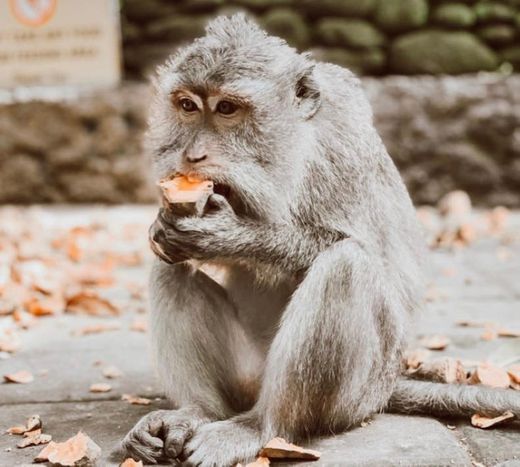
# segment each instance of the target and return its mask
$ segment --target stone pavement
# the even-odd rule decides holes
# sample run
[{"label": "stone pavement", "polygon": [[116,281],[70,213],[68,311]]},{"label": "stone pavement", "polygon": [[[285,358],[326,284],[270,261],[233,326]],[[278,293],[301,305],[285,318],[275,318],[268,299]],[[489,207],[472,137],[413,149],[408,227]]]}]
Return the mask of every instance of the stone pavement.
[{"label": "stone pavement", "polygon": [[[29,465],[41,447],[16,448],[17,438],[3,433],[8,427],[22,423],[28,416],[37,413],[42,417],[45,432],[51,434],[56,441],[63,441],[81,429],[102,447],[104,456],[99,465],[107,466],[118,465],[111,453],[121,438],[144,413],[166,405],[154,376],[147,349],[147,334],[130,329],[132,322],[139,314],[132,306],[116,319],[120,326],[119,330],[84,336],[76,336],[72,332],[88,324],[98,323],[101,319],[67,314],[39,319],[37,325],[22,333],[21,349],[10,358],[0,360],[1,374],[28,368],[36,377],[32,384],[0,384],[0,467]],[[459,327],[454,322],[462,319],[491,320],[520,330],[520,212],[511,217],[511,230],[517,235],[508,245],[500,245],[497,239],[485,238],[468,247],[455,252],[433,251],[430,276],[435,288],[435,295],[418,317],[416,335],[440,333],[450,337],[451,343],[440,355],[450,355],[472,360],[489,359],[499,364],[520,355],[520,339],[499,339],[485,341],[480,338],[483,329]],[[323,466],[472,466],[520,466],[520,423],[485,431],[472,427],[467,419],[443,420],[427,417],[382,414],[375,417],[368,425],[337,436],[316,441],[311,446],[324,454],[320,461],[304,465]],[[68,209],[45,208],[46,217],[55,223],[72,222],[72,217],[84,220],[102,218],[114,223],[127,219],[139,219],[146,240],[145,227],[153,217],[155,208],[126,206],[110,208],[76,208]],[[89,393],[89,385],[103,381],[101,370],[103,364],[115,365],[124,372],[122,377],[108,381],[113,387],[111,392],[100,394]],[[118,272],[124,279],[145,284],[149,260],[143,265]],[[120,400],[123,393],[137,394],[152,399],[151,406],[130,405]],[[112,291],[116,299],[122,299],[122,291]]]}]

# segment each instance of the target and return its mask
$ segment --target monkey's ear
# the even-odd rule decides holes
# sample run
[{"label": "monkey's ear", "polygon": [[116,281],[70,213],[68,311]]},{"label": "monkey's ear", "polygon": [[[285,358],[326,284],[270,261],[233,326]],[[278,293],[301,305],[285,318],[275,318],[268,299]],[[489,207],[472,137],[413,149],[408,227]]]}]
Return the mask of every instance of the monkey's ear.
[{"label": "monkey's ear", "polygon": [[321,97],[319,87],[314,76],[314,65],[305,70],[302,74],[300,74],[297,80],[295,89],[296,103],[299,112],[303,119],[307,120],[313,117],[321,105]]}]

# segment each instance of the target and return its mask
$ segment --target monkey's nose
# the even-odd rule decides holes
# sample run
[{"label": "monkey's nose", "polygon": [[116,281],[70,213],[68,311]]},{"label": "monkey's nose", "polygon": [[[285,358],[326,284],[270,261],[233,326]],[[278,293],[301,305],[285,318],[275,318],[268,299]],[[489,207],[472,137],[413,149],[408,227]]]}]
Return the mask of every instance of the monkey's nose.
[{"label": "monkey's nose", "polygon": [[197,163],[205,160],[206,158],[207,160],[207,154],[203,153],[191,153],[186,156],[187,161],[191,163]]}]

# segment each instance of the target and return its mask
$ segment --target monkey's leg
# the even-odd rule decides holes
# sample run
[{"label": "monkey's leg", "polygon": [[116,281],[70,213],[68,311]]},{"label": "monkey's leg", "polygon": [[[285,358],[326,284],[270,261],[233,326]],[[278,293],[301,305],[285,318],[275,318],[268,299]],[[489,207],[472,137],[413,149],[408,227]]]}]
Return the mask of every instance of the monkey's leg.
[{"label": "monkey's leg", "polygon": [[404,342],[406,314],[398,289],[394,288],[379,259],[370,257],[354,240],[345,240],[337,243],[318,255],[292,297],[283,315],[281,325],[269,351],[259,399],[251,412],[226,420],[201,426],[185,447],[190,465],[231,465],[255,455],[261,445],[274,436],[282,436],[291,441],[317,433],[343,429],[355,425],[385,406],[391,393],[399,368],[400,353]]},{"label": "monkey's leg", "polygon": [[151,463],[163,457],[176,458],[182,450],[184,443],[197,427],[210,421],[228,418],[242,402],[237,391],[241,383],[254,369],[254,353],[249,353],[252,347],[244,331],[237,320],[235,310],[224,289],[206,275],[187,264],[168,265],[157,260],[153,268],[150,280],[151,312],[151,331],[152,343],[159,374],[168,397],[178,406],[180,410],[165,410],[153,412],[144,417],[124,439],[123,447],[127,452]]}]

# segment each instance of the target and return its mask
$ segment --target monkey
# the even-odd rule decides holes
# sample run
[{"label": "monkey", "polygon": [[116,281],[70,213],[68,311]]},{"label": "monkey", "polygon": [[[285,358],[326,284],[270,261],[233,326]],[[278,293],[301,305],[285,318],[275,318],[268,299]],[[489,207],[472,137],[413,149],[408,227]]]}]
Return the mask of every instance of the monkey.
[{"label": "monkey", "polygon": [[[466,414],[476,410],[492,415],[508,410],[520,415],[520,396],[508,391],[407,380],[402,375],[401,361],[413,316],[421,304],[426,251],[411,199],[399,174],[373,124],[372,111],[358,78],[341,66],[315,61],[309,53],[299,53],[281,39],[268,35],[248,16],[240,14],[215,18],[207,26],[205,36],[178,50],[160,67],[154,80],[147,141],[157,179],[176,173],[214,181],[214,190],[201,216],[178,216],[162,207],[150,229],[151,245],[159,245],[150,277],[151,335],[155,362],[167,396],[176,409],[152,411],[125,436],[121,446],[131,456],[152,464],[166,460],[190,466],[229,466],[252,459],[266,442],[279,435],[292,442],[346,430],[382,411],[437,414]],[[219,282],[204,272],[204,266],[218,267],[223,273]]]}]

